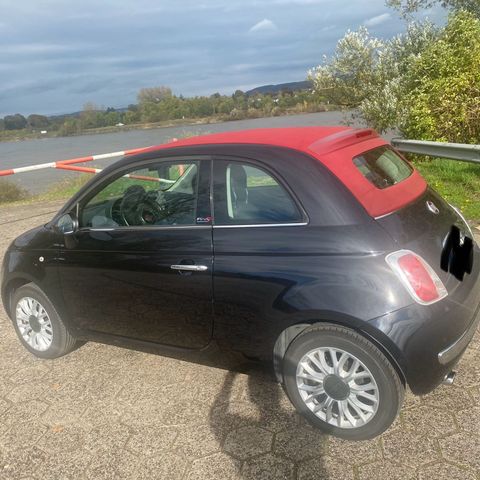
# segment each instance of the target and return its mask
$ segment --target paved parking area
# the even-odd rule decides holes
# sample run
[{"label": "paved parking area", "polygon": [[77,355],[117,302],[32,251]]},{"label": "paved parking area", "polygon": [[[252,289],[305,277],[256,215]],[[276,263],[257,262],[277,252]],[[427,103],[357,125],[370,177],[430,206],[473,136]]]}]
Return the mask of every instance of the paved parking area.
[{"label": "paved parking area", "polygon": [[[85,479],[302,479],[330,480],[369,479],[443,479],[480,480],[480,337],[478,333],[458,367],[457,378],[453,387],[441,387],[431,395],[419,398],[408,395],[399,419],[382,437],[367,442],[353,443],[324,436],[307,425],[296,414],[279,386],[274,383],[268,373],[235,358],[218,357],[177,359],[100,344],[88,343],[67,356],[53,361],[37,360],[21,347],[4,312],[0,306],[0,479],[80,480]],[[23,231],[50,218],[48,212],[56,209],[56,205],[46,204],[34,207],[0,208],[0,256],[12,239]]]}]

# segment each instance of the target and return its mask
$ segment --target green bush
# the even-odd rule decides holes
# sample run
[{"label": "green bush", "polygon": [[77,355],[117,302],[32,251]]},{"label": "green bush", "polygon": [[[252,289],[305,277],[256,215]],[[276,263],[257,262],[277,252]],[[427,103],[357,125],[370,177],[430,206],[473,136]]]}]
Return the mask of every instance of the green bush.
[{"label": "green bush", "polygon": [[27,191],[21,187],[17,184],[9,180],[5,179],[0,179],[0,203],[8,203],[23,200],[29,196]]},{"label": "green bush", "polygon": [[338,41],[335,53],[330,57],[326,57],[322,64],[310,70],[308,74],[313,83],[314,91],[319,95],[323,95],[330,103],[358,111],[366,123],[381,132],[398,127],[402,114],[402,99],[407,91],[405,87],[406,79],[412,63],[438,36],[437,28],[429,22],[423,23],[412,22],[407,27],[406,32],[389,40],[381,40],[375,37],[363,26],[356,32],[348,31],[344,37]]},{"label": "green bush", "polygon": [[465,12],[459,12],[450,16],[449,22],[436,41],[430,44],[413,63],[407,75],[406,92],[402,102],[404,115],[401,121],[400,129],[406,138],[410,138],[463,143],[480,143],[480,20],[473,15]]},{"label": "green bush", "polygon": [[480,143],[480,21],[474,14],[463,11],[457,11],[450,15],[447,25],[441,30],[429,23],[409,23],[406,33],[386,41],[375,38],[363,27],[356,32],[348,32],[338,43],[334,55],[308,73],[316,91],[335,103],[357,109],[366,123],[382,132],[392,128],[397,129],[407,138],[466,143]]}]

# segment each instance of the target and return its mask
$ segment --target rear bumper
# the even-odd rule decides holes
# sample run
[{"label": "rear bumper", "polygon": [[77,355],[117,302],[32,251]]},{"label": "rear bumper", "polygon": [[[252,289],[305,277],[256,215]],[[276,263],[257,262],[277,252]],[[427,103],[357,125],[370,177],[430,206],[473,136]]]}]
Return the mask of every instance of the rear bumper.
[{"label": "rear bumper", "polygon": [[467,347],[474,336],[480,322],[480,315],[477,308],[476,317],[467,331],[463,332],[465,333],[453,343],[442,351],[438,353],[438,360],[441,365],[448,365],[455,361],[460,357]]},{"label": "rear bumper", "polygon": [[468,293],[464,287],[459,297],[459,291],[432,305],[426,306],[413,304],[370,321],[369,326],[381,331],[387,338],[381,342],[396,360],[401,369],[410,388],[414,394],[421,395],[428,393],[441,384],[445,376],[455,367],[474,335],[480,323],[480,275],[476,275],[475,278],[469,278]]},{"label": "rear bumper", "polygon": [[424,306],[415,303],[368,322],[369,326],[381,331],[387,338],[382,342],[398,363],[412,392],[419,395],[428,393],[441,384],[444,378],[456,365],[475,334],[480,322],[480,248],[475,244],[473,269],[470,274],[466,274],[461,282],[452,275],[448,275],[444,282],[448,292],[448,296],[432,305]]}]

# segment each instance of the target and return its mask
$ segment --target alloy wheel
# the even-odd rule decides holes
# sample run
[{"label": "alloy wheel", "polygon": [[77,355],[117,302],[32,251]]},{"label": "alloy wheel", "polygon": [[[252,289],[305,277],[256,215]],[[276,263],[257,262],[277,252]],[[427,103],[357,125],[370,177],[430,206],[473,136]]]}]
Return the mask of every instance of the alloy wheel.
[{"label": "alloy wheel", "polygon": [[359,359],[352,354],[339,348],[321,347],[307,352],[301,359],[297,366],[296,377],[298,391],[305,405],[319,418],[329,424],[340,428],[351,429],[360,427],[368,423],[376,414],[379,403],[379,389],[371,372]]},{"label": "alloy wheel", "polygon": [[45,351],[49,349],[53,340],[53,331],[51,321],[47,312],[37,299],[29,297],[23,297],[18,302],[16,308],[16,313],[15,317],[17,326],[22,337],[27,344],[33,349],[39,351]]}]

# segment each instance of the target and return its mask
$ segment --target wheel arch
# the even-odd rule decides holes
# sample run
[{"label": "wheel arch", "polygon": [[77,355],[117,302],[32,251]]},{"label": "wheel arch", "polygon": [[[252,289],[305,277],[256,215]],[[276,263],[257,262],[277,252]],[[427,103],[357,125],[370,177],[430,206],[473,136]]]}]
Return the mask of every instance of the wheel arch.
[{"label": "wheel arch", "polygon": [[11,278],[6,282],[2,289],[2,298],[3,304],[7,314],[11,319],[12,315],[12,307],[11,303],[14,292],[19,288],[27,284],[31,283],[35,283],[34,279],[27,276],[22,275]]},{"label": "wheel arch", "polygon": [[[375,345],[385,356],[389,361],[397,373],[404,387],[407,385],[405,366],[403,359],[399,351],[393,353],[394,347],[385,335],[377,330],[374,334],[371,329],[367,330],[356,326],[352,326],[351,322],[335,320],[326,320],[312,319],[291,325],[283,330],[277,338],[273,351],[273,362],[275,375],[278,382],[283,384],[283,376],[282,367],[284,357],[291,343],[305,330],[317,325],[326,324],[330,324],[344,327],[352,330],[361,335]],[[387,348],[385,342],[390,345]]]}]

